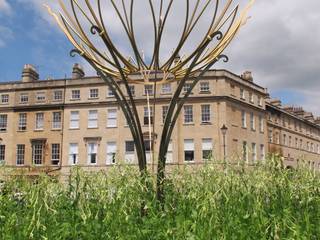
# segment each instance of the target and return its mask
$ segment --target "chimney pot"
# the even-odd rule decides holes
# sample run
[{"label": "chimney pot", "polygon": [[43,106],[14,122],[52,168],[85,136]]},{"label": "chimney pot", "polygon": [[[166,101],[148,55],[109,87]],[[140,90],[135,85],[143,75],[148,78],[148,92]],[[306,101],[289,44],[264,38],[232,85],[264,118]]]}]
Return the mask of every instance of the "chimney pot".
[{"label": "chimney pot", "polygon": [[83,78],[85,75],[84,71],[81,65],[77,63],[76,62],[73,66],[72,74],[72,78],[75,79]]},{"label": "chimney pot", "polygon": [[22,72],[22,82],[31,82],[39,80],[39,75],[36,69],[33,65],[29,64],[25,64]]}]

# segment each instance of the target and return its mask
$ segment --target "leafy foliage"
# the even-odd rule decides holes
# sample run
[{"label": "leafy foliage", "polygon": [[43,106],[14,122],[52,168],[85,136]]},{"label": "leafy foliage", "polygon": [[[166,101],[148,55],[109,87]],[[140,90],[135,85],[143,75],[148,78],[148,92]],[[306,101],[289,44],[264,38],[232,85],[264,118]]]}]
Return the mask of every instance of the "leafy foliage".
[{"label": "leafy foliage", "polygon": [[[226,166],[223,171],[219,165],[208,165],[196,170],[188,167],[171,171],[165,183],[166,199],[163,209],[159,209],[154,188],[155,180],[151,177],[145,180],[149,183],[141,182],[138,171],[130,167],[118,166],[107,172],[87,173],[77,168],[73,170],[72,175],[62,183],[44,175],[35,181],[21,177],[13,177],[0,186],[0,239],[191,239],[320,239],[320,177],[318,173],[302,168],[298,170],[287,170],[270,160],[272,164],[256,166],[253,170],[239,166]],[[144,188],[151,184],[151,191]],[[147,215],[141,216],[141,210]]]}]

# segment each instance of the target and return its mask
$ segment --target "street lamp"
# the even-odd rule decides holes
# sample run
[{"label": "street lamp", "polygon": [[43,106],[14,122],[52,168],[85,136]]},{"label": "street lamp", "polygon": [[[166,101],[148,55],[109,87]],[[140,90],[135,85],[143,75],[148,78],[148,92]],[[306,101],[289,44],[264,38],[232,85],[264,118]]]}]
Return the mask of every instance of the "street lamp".
[{"label": "street lamp", "polygon": [[226,163],[226,136],[228,128],[227,127],[224,123],[223,125],[220,130],[221,130],[221,132],[223,136],[223,142],[224,158],[224,163]]}]

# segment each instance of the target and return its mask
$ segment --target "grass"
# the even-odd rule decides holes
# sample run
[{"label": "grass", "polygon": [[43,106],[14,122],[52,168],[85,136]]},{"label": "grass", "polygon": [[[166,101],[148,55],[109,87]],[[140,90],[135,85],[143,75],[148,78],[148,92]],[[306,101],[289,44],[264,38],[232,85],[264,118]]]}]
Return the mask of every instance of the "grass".
[{"label": "grass", "polygon": [[[172,172],[168,177],[166,184],[166,199],[164,210],[160,210],[155,198],[154,190],[147,192],[144,186],[139,179],[137,171],[127,167],[116,167],[107,174],[103,172],[95,173],[87,173],[75,168],[67,183],[60,183],[46,176],[41,176],[36,183],[21,177],[16,177],[2,185],[0,197],[0,239],[139,239],[292,239],[320,239],[320,178],[319,174],[304,168],[297,170],[285,170],[273,164],[256,166],[255,169],[247,170],[241,167],[228,166],[224,171],[218,170],[216,165],[208,165],[196,171],[185,169]],[[142,198],[144,202],[144,209],[147,216],[141,217]],[[151,177],[148,182],[152,187],[155,181]]]}]

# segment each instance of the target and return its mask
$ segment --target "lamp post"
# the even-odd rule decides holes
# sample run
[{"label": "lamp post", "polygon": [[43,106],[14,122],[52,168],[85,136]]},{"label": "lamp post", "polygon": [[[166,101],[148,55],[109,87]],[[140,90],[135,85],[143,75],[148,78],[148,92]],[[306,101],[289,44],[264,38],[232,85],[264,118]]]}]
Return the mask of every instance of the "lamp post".
[{"label": "lamp post", "polygon": [[224,123],[223,125],[220,130],[221,130],[221,131],[223,138],[223,143],[224,159],[224,165],[226,162],[226,136],[228,128],[227,127]]}]

